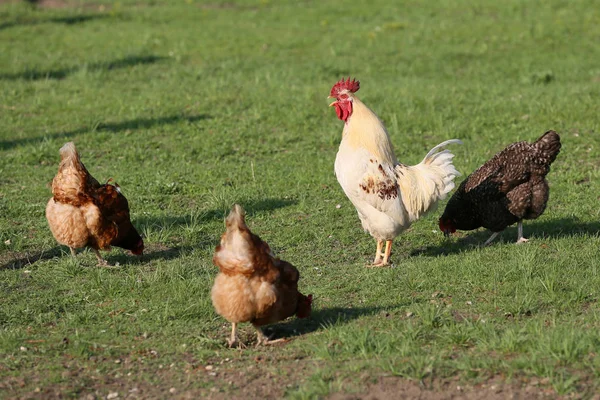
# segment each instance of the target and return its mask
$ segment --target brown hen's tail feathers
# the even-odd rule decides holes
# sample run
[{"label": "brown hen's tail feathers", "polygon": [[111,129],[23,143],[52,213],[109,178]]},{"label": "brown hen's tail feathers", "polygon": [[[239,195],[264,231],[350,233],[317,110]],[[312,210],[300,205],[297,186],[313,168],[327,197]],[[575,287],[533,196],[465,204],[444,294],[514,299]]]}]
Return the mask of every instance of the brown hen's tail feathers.
[{"label": "brown hen's tail feathers", "polygon": [[77,206],[81,205],[86,199],[89,200],[89,196],[90,190],[100,186],[98,182],[91,176],[81,161],[79,155],[73,142],[67,142],[59,151],[61,160],[59,165],[58,172],[52,182],[52,192],[55,201],[70,204]]},{"label": "brown hen's tail feathers", "polygon": [[[75,169],[79,174],[79,178],[86,180],[87,182],[89,184],[94,187],[99,187],[100,185],[96,179],[92,177],[88,170],[86,169],[85,165],[81,162],[79,154],[73,142],[68,142],[60,148],[59,152],[61,159],[59,167],[59,173],[63,171],[67,167],[71,167]],[[81,182],[82,184],[86,183],[86,182]]]},{"label": "brown hen's tail feathers", "polygon": [[68,142],[61,147],[59,151],[61,157],[61,161],[64,160],[68,158],[75,158],[78,162],[79,160],[79,155],[74,144],[74,142]]},{"label": "brown hen's tail feathers", "polygon": [[556,158],[560,151],[561,147],[560,137],[554,130],[550,130],[543,135],[533,144],[537,149],[544,159],[547,165],[551,164]]}]

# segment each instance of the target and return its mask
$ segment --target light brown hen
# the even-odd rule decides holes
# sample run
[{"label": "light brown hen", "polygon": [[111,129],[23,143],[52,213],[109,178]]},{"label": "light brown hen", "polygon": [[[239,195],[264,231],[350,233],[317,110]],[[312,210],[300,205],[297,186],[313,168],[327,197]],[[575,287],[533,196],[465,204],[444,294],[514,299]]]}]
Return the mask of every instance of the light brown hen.
[{"label": "light brown hen", "polygon": [[231,347],[239,342],[237,335],[237,323],[251,322],[257,331],[257,345],[274,343],[281,340],[269,340],[262,331],[261,326],[280,321],[294,315],[304,319],[310,315],[311,309],[312,295],[305,296],[298,291],[299,272],[293,265],[274,256],[268,244],[250,231],[245,222],[245,215],[242,207],[236,204],[226,219],[226,232],[222,235],[220,243],[217,247],[213,259],[214,264],[219,267],[220,271],[215,280],[212,290],[212,301],[216,312],[232,323],[232,332],[227,344]]}]

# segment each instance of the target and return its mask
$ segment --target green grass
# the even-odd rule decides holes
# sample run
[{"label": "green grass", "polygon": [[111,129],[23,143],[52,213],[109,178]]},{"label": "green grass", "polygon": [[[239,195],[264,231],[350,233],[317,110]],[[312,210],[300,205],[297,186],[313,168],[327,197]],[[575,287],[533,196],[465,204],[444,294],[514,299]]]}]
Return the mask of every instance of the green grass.
[{"label": "green grass", "polygon": [[[301,400],[339,392],[357,392],[382,376],[395,376],[433,386],[456,379],[470,386],[496,378],[511,385],[538,384],[556,394],[591,394],[600,384],[599,330],[600,128],[600,12],[595,1],[447,1],[431,2],[375,0],[369,6],[352,1],[154,1],[55,2],[59,7],[31,7],[22,3],[0,3],[0,386],[0,396],[67,397],[137,390],[144,397],[166,397],[172,387],[176,393],[290,396]],[[479,231],[446,241],[435,223],[442,208],[419,221],[395,241],[392,269],[365,269],[375,250],[374,240],[362,232],[356,213],[334,178],[333,163],[343,127],[326,100],[333,82],[348,74],[361,80],[360,98],[387,123],[399,160],[416,164],[433,145],[457,137],[465,144],[453,147],[456,167],[466,175],[510,142],[534,139],[550,128],[559,132],[564,146],[549,175],[551,198],[544,216],[524,225],[530,244],[515,247],[516,227],[510,227],[492,247],[480,248],[488,233]],[[223,227],[223,217],[235,201],[247,208],[249,226],[301,272],[301,291],[315,294],[313,318],[277,324],[276,334],[294,338],[286,346],[238,351],[224,348],[229,325],[213,311],[209,293],[216,270],[210,259]],[[72,139],[91,173],[100,181],[114,177],[130,201],[133,221],[146,238],[146,254],[139,260],[115,249],[105,257],[119,269],[96,268],[94,253],[85,251],[72,260],[67,248],[56,245],[43,216],[61,145]],[[253,341],[253,328],[243,326],[242,339]]]}]

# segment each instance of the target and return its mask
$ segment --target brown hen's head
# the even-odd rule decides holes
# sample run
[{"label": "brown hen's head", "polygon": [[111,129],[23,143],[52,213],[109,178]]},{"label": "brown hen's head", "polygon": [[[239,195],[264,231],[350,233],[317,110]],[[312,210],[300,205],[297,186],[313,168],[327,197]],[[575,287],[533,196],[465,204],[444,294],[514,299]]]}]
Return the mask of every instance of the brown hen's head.
[{"label": "brown hen's head", "polygon": [[349,76],[346,80],[342,79],[333,86],[330,93],[330,98],[335,98],[336,100],[329,105],[331,106],[335,106],[337,117],[346,123],[348,119],[352,114],[353,108],[352,104],[353,100],[353,94],[359,90],[360,86],[360,82],[354,79],[351,81]]},{"label": "brown hen's head", "polygon": [[311,315],[312,307],[312,298],[313,298],[312,294],[305,296],[298,292],[298,301],[297,310],[296,314],[298,318],[307,318]]},{"label": "brown hen's head", "polygon": [[95,197],[98,202],[104,216],[108,219],[116,224],[118,228],[117,236],[111,241],[111,245],[123,248],[130,251],[136,255],[142,255],[144,248],[143,240],[131,222],[128,201],[122,193],[118,184],[113,185],[107,183],[99,188]]}]

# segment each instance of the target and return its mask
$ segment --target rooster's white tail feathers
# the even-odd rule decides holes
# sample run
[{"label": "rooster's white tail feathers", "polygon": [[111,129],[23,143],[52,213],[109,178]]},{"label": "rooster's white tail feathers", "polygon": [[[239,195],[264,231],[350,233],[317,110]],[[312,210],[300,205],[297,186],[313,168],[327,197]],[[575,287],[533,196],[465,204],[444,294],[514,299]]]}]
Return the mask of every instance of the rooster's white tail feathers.
[{"label": "rooster's white tail feathers", "polygon": [[447,149],[441,151],[439,150],[450,144],[463,144],[460,140],[455,139],[445,141],[431,149],[424,158],[421,163],[413,166],[408,166],[400,165],[396,167],[402,200],[407,211],[411,222],[415,221],[423,215],[434,208],[439,200],[443,199],[455,186],[454,179],[461,174],[457,171],[452,162],[454,155]]}]

